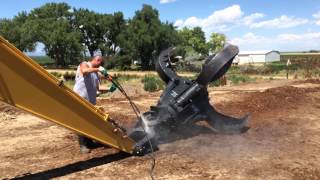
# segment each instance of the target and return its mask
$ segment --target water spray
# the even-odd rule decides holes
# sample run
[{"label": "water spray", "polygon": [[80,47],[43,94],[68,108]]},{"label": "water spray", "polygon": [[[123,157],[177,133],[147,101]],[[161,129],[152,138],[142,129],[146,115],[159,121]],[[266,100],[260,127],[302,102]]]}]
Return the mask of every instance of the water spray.
[{"label": "water spray", "polygon": [[[141,114],[141,112],[137,105],[134,103],[130,97],[126,92],[122,86],[117,79],[113,78],[112,76],[107,74],[108,80],[112,82],[112,83],[125,97],[128,100],[131,107],[135,114],[137,119],[142,121],[144,123],[141,123],[140,127],[143,129],[144,135],[149,144],[150,148],[150,151],[149,156],[151,157],[152,161],[150,171],[149,171],[151,179],[154,180],[154,170],[156,163],[153,145],[149,137],[151,137],[155,134],[154,133],[150,128],[149,129],[148,122],[143,114]],[[145,155],[141,153],[136,155]],[[137,152],[139,153],[140,151],[138,150]]]}]

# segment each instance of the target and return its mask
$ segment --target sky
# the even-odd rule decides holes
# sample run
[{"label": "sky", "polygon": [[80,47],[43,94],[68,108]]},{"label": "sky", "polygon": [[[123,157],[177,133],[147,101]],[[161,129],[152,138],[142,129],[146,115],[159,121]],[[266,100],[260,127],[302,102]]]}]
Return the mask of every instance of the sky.
[{"label": "sky", "polygon": [[[200,26],[204,31],[208,40],[211,33],[216,32],[223,33],[228,37],[228,42],[239,46],[240,50],[267,50],[290,51],[297,51],[320,50],[320,0],[240,0],[236,1],[232,0],[136,0],[57,0],[10,0],[1,4],[0,9],[0,18],[13,18],[18,12],[25,11],[29,11],[46,3],[51,2],[66,2],[71,6],[77,8],[87,8],[102,13],[112,13],[118,11],[122,11],[127,19],[134,16],[136,10],[141,9],[143,4],[147,4],[151,5],[158,10],[162,21],[167,21],[172,23],[179,29],[186,27],[190,28]],[[41,47],[36,50],[40,52]]]}]

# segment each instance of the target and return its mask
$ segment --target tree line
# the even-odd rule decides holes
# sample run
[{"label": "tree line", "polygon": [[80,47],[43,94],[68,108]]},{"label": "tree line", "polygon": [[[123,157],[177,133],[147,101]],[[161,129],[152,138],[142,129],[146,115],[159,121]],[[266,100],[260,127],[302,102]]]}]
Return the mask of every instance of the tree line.
[{"label": "tree line", "polygon": [[142,9],[135,12],[133,18],[125,19],[122,12],[116,12],[112,14],[99,13],[82,8],[77,9],[71,7],[66,3],[48,3],[40,7],[34,9],[29,12],[24,11],[19,13],[12,19],[0,19],[0,35],[7,39],[22,51],[27,52],[34,51],[38,43],[43,43],[46,55],[53,59],[56,66],[66,66],[72,64],[76,64],[88,55],[93,56],[97,52],[109,59],[107,62],[110,68],[116,67],[122,69],[129,69],[134,59],[139,62],[142,70],[150,70],[154,68],[154,61],[161,51],[172,46],[176,46],[180,54],[184,57],[188,55],[189,51],[204,57],[210,53],[214,53],[223,47],[226,37],[222,34],[216,33],[212,33],[209,41],[206,41],[205,34],[199,26],[191,29],[185,28],[178,30],[172,23],[166,22],[161,22],[158,11],[150,5],[143,5]]}]

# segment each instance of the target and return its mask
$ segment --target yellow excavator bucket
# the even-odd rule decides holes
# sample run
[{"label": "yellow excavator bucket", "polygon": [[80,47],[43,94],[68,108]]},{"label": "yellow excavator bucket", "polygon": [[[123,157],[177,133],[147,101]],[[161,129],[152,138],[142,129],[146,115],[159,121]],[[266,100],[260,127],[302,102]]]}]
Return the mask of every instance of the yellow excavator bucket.
[{"label": "yellow excavator bucket", "polygon": [[67,87],[30,58],[16,48],[6,40],[0,36],[0,100],[11,105],[26,111],[46,120],[54,122],[78,133],[128,153],[133,153],[135,142],[127,136],[124,132],[115,130],[118,128],[113,123],[108,121],[108,115],[79,96]]}]

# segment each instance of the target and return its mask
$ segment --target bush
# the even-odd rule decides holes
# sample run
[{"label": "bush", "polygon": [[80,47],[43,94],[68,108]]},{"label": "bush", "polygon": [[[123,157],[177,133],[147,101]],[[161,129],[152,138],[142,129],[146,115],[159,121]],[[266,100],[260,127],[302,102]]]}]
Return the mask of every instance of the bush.
[{"label": "bush", "polygon": [[31,58],[39,64],[43,66],[44,65],[52,65],[54,64],[54,60],[47,56],[30,56],[30,58]]},{"label": "bush", "polygon": [[202,68],[202,64],[198,63],[193,63],[186,61],[182,61],[178,63],[177,64],[177,68],[176,66],[177,71],[192,72],[200,72]]},{"label": "bush", "polygon": [[202,55],[201,55],[193,50],[194,49],[188,49],[183,59],[178,62],[177,63],[177,70],[180,71],[196,72],[200,72],[202,68],[203,63],[205,62],[206,56]]},{"label": "bush", "polygon": [[240,73],[245,74],[259,74],[261,73],[259,69],[258,69],[259,67],[251,65],[242,65],[244,66],[240,66],[239,69]]},{"label": "bush", "polygon": [[272,73],[278,73],[283,70],[286,70],[287,68],[286,64],[279,62],[275,62],[265,65],[270,69]]},{"label": "bush", "polygon": [[157,85],[154,77],[147,77],[147,75],[144,79],[144,90],[146,91],[153,92],[157,90]]},{"label": "bush", "polygon": [[242,83],[255,81],[255,78],[250,78],[249,76],[245,75],[230,75],[229,77],[228,75],[228,78],[233,84],[237,84]]},{"label": "bush", "polygon": [[219,87],[220,85],[220,81],[216,80],[218,81],[214,81],[209,83],[209,87]]},{"label": "bush", "polygon": [[164,84],[162,80],[154,76],[146,75],[142,80],[143,85],[144,83],[144,90],[150,92],[159,91],[157,90],[162,90],[164,88]]},{"label": "bush", "polygon": [[156,82],[157,84],[158,90],[163,90],[165,88],[165,84],[164,83],[160,78],[156,78]]},{"label": "bush", "polygon": [[59,79],[62,75],[61,73],[57,72],[52,72],[49,74],[51,74],[57,78]]},{"label": "bush", "polygon": [[63,77],[65,81],[71,81],[75,80],[75,78],[76,74],[73,72],[66,72],[63,76]]},{"label": "bush", "polygon": [[227,73],[230,74],[236,74],[240,73],[240,67],[238,66],[233,65],[228,69]]},{"label": "bush", "polygon": [[225,75],[223,76],[217,80],[209,83],[209,87],[214,87],[223,86],[227,85],[227,79]]},{"label": "bush", "polygon": [[302,75],[303,73],[303,77],[306,78],[319,78],[320,76],[320,68],[316,68],[314,69],[304,69]]},{"label": "bush", "polygon": [[[247,74],[257,74],[264,75],[277,74],[282,71],[286,71],[287,69],[287,67],[286,64],[279,62],[275,62],[267,64],[266,64],[262,66],[247,65],[243,65],[239,67],[239,69],[240,73]],[[290,65],[288,68],[290,70],[296,70],[300,67],[297,65]]]}]

